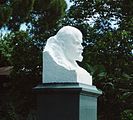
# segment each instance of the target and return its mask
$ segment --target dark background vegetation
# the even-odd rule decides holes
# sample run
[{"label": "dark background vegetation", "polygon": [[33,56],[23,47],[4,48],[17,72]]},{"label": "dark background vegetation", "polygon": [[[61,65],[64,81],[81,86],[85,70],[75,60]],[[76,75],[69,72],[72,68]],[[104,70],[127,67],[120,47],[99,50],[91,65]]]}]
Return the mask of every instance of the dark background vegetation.
[{"label": "dark background vegetation", "polygon": [[[14,67],[11,70],[10,76],[6,76],[8,80],[2,82],[2,76],[0,82],[0,120],[36,120],[36,100],[35,96],[32,92],[32,88],[40,83],[41,83],[42,63],[42,49],[46,42],[47,38],[55,34],[62,26],[67,25],[71,25],[76,27],[82,31],[84,37],[84,41],[83,46],[85,47],[83,55],[84,57],[83,62],[78,64],[85,68],[93,77],[93,82],[97,87],[103,91],[103,95],[99,97],[98,104],[98,120],[133,120],[133,51],[133,1],[131,0],[71,0],[73,3],[69,10],[66,10],[67,6],[64,0],[0,0],[0,29],[1,33],[0,38],[0,67],[10,66]],[[23,23],[26,27],[26,31],[22,31],[20,28]],[[3,35],[2,29],[5,31],[11,31],[8,33]],[[91,19],[91,22],[88,21]]]}]

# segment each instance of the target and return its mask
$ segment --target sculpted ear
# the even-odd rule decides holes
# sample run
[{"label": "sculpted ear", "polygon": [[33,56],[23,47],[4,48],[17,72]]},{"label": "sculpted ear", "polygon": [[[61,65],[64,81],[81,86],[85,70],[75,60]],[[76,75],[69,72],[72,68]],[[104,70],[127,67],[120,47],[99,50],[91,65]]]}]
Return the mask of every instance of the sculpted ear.
[{"label": "sculpted ear", "polygon": [[62,49],[66,48],[65,47],[65,43],[63,41],[59,41],[61,42],[59,43]]}]

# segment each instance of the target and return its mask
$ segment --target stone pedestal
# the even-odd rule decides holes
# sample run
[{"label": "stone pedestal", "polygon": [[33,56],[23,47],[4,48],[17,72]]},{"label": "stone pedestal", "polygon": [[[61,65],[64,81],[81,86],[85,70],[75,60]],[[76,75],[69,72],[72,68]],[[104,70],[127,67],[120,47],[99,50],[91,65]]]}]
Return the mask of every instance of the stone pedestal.
[{"label": "stone pedestal", "polygon": [[97,98],[102,92],[98,90],[97,90],[95,86],[90,86],[77,83],[51,83],[47,84],[41,84],[34,88],[35,93],[36,91],[37,96],[38,114],[39,120],[97,120]]}]

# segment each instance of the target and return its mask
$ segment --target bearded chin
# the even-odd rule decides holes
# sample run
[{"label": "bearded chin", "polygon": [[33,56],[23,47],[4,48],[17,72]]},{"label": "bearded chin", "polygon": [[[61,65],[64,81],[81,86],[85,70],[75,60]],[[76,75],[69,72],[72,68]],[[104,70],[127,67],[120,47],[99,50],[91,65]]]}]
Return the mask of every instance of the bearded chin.
[{"label": "bearded chin", "polygon": [[83,58],[83,56],[81,54],[76,61],[82,62]]}]

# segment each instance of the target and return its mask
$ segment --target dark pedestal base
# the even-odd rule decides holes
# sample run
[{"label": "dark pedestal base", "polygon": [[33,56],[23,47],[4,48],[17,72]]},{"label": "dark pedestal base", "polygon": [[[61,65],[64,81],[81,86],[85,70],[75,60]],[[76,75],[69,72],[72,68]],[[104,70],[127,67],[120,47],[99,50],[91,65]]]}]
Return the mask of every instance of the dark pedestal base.
[{"label": "dark pedestal base", "polygon": [[39,120],[97,120],[97,98],[102,92],[98,90],[97,90],[95,86],[91,86],[75,83],[54,83],[50,84],[43,84],[38,86],[34,88],[34,90],[37,94],[38,113]]}]

